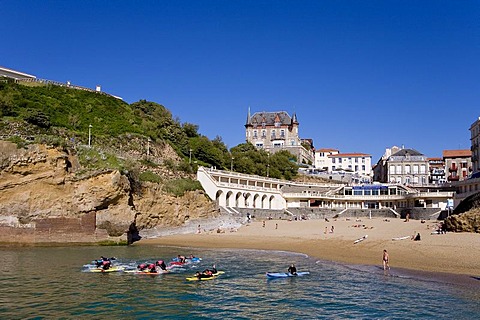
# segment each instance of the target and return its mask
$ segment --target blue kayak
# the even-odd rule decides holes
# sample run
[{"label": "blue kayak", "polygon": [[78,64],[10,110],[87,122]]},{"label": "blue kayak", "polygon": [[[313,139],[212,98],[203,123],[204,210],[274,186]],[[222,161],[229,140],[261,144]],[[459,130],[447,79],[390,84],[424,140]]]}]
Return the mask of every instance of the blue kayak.
[{"label": "blue kayak", "polygon": [[267,278],[281,278],[294,277],[308,275],[311,273],[309,272],[297,272],[297,274],[296,275],[289,273],[275,273],[267,272],[266,274]]}]

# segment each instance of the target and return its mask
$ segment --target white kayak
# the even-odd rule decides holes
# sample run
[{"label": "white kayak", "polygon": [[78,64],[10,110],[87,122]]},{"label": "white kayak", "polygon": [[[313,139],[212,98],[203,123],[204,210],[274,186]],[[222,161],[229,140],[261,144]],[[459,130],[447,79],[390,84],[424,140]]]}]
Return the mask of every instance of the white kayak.
[{"label": "white kayak", "polygon": [[277,273],[267,272],[266,275],[269,278],[281,278],[294,277],[308,275],[311,273],[307,271],[308,272],[297,272],[296,274],[286,273]]}]

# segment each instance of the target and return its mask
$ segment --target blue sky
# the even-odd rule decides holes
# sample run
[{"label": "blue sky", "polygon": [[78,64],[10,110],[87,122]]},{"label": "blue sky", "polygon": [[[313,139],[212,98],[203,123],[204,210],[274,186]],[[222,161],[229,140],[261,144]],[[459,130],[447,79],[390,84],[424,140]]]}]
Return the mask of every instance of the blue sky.
[{"label": "blue sky", "polygon": [[368,152],[375,163],[386,148],[395,145],[413,148],[430,157],[440,157],[444,149],[469,149],[469,127],[480,115],[480,1],[410,1],[406,0],[352,1],[247,1],[43,1],[1,0],[0,65],[35,75],[40,78],[62,81],[93,88],[99,83],[106,92],[123,97],[129,103],[145,99],[165,105],[180,121],[197,124],[201,133],[212,139],[219,135],[230,148],[244,141],[247,110],[297,112],[301,138],[314,138],[315,148],[335,148],[343,152]]}]

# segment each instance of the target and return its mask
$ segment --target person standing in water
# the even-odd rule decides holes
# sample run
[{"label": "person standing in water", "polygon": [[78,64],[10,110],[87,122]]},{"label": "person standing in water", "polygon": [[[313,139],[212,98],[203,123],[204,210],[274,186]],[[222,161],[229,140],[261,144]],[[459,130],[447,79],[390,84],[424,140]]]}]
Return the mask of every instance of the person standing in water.
[{"label": "person standing in water", "polygon": [[386,249],[384,249],[383,252],[383,258],[382,260],[383,264],[383,268],[386,272],[386,270],[390,270],[389,263],[389,255]]}]

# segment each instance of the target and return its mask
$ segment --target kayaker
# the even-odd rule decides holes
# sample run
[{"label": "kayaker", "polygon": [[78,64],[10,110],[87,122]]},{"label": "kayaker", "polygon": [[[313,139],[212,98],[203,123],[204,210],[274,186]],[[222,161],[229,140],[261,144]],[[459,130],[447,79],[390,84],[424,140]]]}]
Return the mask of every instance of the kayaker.
[{"label": "kayaker", "polygon": [[156,265],[152,263],[148,265],[148,272],[153,273],[157,273]]},{"label": "kayaker", "polygon": [[162,260],[158,260],[156,263],[156,264],[161,270],[165,271],[167,270],[166,267],[167,267],[164,261]]},{"label": "kayaker", "polygon": [[137,267],[138,270],[141,271],[145,271],[147,268],[148,267],[147,264],[143,263],[141,265],[140,263]]},{"label": "kayaker", "polygon": [[211,275],[203,273],[202,273],[198,271],[197,271],[195,275],[198,279],[205,278],[209,278],[214,276],[210,274]]},{"label": "kayaker", "polygon": [[212,269],[205,269],[203,272],[203,274],[208,276],[212,276],[218,272],[215,265],[213,265]]},{"label": "kayaker", "polygon": [[288,273],[292,274],[293,275],[297,275],[297,270],[294,264],[292,264],[288,269]]},{"label": "kayaker", "polygon": [[181,255],[179,255],[177,256],[178,262],[185,263],[186,257]]}]

